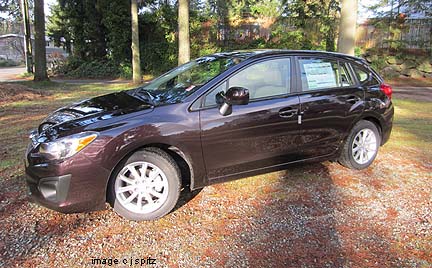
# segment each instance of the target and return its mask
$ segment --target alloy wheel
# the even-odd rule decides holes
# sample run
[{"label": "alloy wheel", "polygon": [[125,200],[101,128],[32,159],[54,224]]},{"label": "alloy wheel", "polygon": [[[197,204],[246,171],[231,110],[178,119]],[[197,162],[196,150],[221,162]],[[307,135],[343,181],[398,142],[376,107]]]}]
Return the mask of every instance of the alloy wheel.
[{"label": "alloy wheel", "polygon": [[375,133],[370,129],[366,128],[360,130],[356,135],[353,140],[352,145],[352,156],[355,162],[362,165],[369,162],[374,157],[377,152],[377,139]]},{"label": "alloy wheel", "polygon": [[115,183],[115,192],[117,199],[123,207],[132,212],[141,214],[150,213],[160,208],[164,204],[168,197],[168,181],[164,172],[157,166],[148,162],[134,162],[125,166],[118,174]]}]

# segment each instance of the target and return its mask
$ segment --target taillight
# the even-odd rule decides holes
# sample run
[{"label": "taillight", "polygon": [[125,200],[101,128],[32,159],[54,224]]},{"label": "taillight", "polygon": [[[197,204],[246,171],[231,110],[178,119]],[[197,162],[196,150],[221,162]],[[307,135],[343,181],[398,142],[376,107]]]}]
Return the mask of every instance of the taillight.
[{"label": "taillight", "polygon": [[393,90],[391,86],[387,84],[384,83],[380,85],[381,92],[382,90],[384,94],[391,99],[392,97]]}]

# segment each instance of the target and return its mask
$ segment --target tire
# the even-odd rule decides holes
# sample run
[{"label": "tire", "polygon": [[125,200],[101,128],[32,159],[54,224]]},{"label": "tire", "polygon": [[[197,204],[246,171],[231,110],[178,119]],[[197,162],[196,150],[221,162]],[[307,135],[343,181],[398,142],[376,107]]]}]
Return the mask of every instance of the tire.
[{"label": "tire", "polygon": [[134,153],[116,168],[115,172],[108,185],[108,201],[114,209],[116,213],[129,220],[139,221],[148,220],[154,220],[162,217],[169,213],[175,206],[178,200],[181,188],[181,173],[179,168],[171,156],[162,150],[155,148],[147,148]]},{"label": "tire", "polygon": [[380,133],[375,124],[369,121],[361,120],[353,127],[345,142],[341,151],[341,154],[338,160],[340,164],[346,167],[351,169],[355,169],[359,170],[364,169],[370,166],[374,160],[378,152],[381,142],[381,138]]}]

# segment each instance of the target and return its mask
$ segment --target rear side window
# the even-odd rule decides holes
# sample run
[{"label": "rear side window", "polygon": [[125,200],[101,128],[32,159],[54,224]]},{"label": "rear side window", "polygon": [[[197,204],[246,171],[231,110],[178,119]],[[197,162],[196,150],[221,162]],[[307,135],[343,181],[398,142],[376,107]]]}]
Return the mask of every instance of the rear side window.
[{"label": "rear side window", "polygon": [[303,91],[308,91],[332,88],[350,86],[354,85],[353,81],[348,72],[346,64],[339,62],[335,60],[314,58],[301,58],[299,62],[301,74],[301,78]]}]

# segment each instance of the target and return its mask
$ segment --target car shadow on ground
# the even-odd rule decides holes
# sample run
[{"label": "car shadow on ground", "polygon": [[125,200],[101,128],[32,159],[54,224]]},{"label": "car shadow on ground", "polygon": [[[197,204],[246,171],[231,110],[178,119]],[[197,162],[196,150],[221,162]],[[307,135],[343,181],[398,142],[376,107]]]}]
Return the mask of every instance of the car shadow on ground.
[{"label": "car shadow on ground", "polygon": [[198,189],[191,191],[188,185],[187,187],[183,187],[180,193],[180,196],[178,201],[176,205],[173,210],[174,211],[175,211],[181,208],[187,204],[197,196],[202,190],[203,189]]},{"label": "car shadow on ground", "polygon": [[326,166],[318,164],[303,166],[294,166],[287,170],[278,172],[279,180],[270,187],[263,189],[267,196],[262,196],[264,203],[255,213],[254,217],[249,219],[250,223],[245,223],[238,241],[235,242],[241,251],[233,252],[233,256],[244,256],[243,264],[252,267],[345,267],[344,255],[335,222],[335,204],[338,198],[337,193],[334,189],[331,177]]},{"label": "car shadow on ground", "polygon": [[[253,216],[245,219],[237,230],[237,239],[229,244],[212,245],[211,248],[228,248],[232,250],[229,255],[236,256],[227,259],[225,265],[247,267],[349,267],[358,260],[350,260],[353,248],[345,242],[357,239],[356,234],[349,232],[345,235],[346,226],[350,224],[343,212],[343,197],[335,186],[331,175],[327,166],[320,163],[301,166],[294,166],[287,170],[281,171],[277,183],[263,189],[267,195]],[[387,252],[386,238],[377,235],[365,244],[372,248],[379,247],[379,251]],[[377,259],[373,260],[378,264],[389,265]],[[230,222],[226,222],[225,226],[231,226]]]}]

